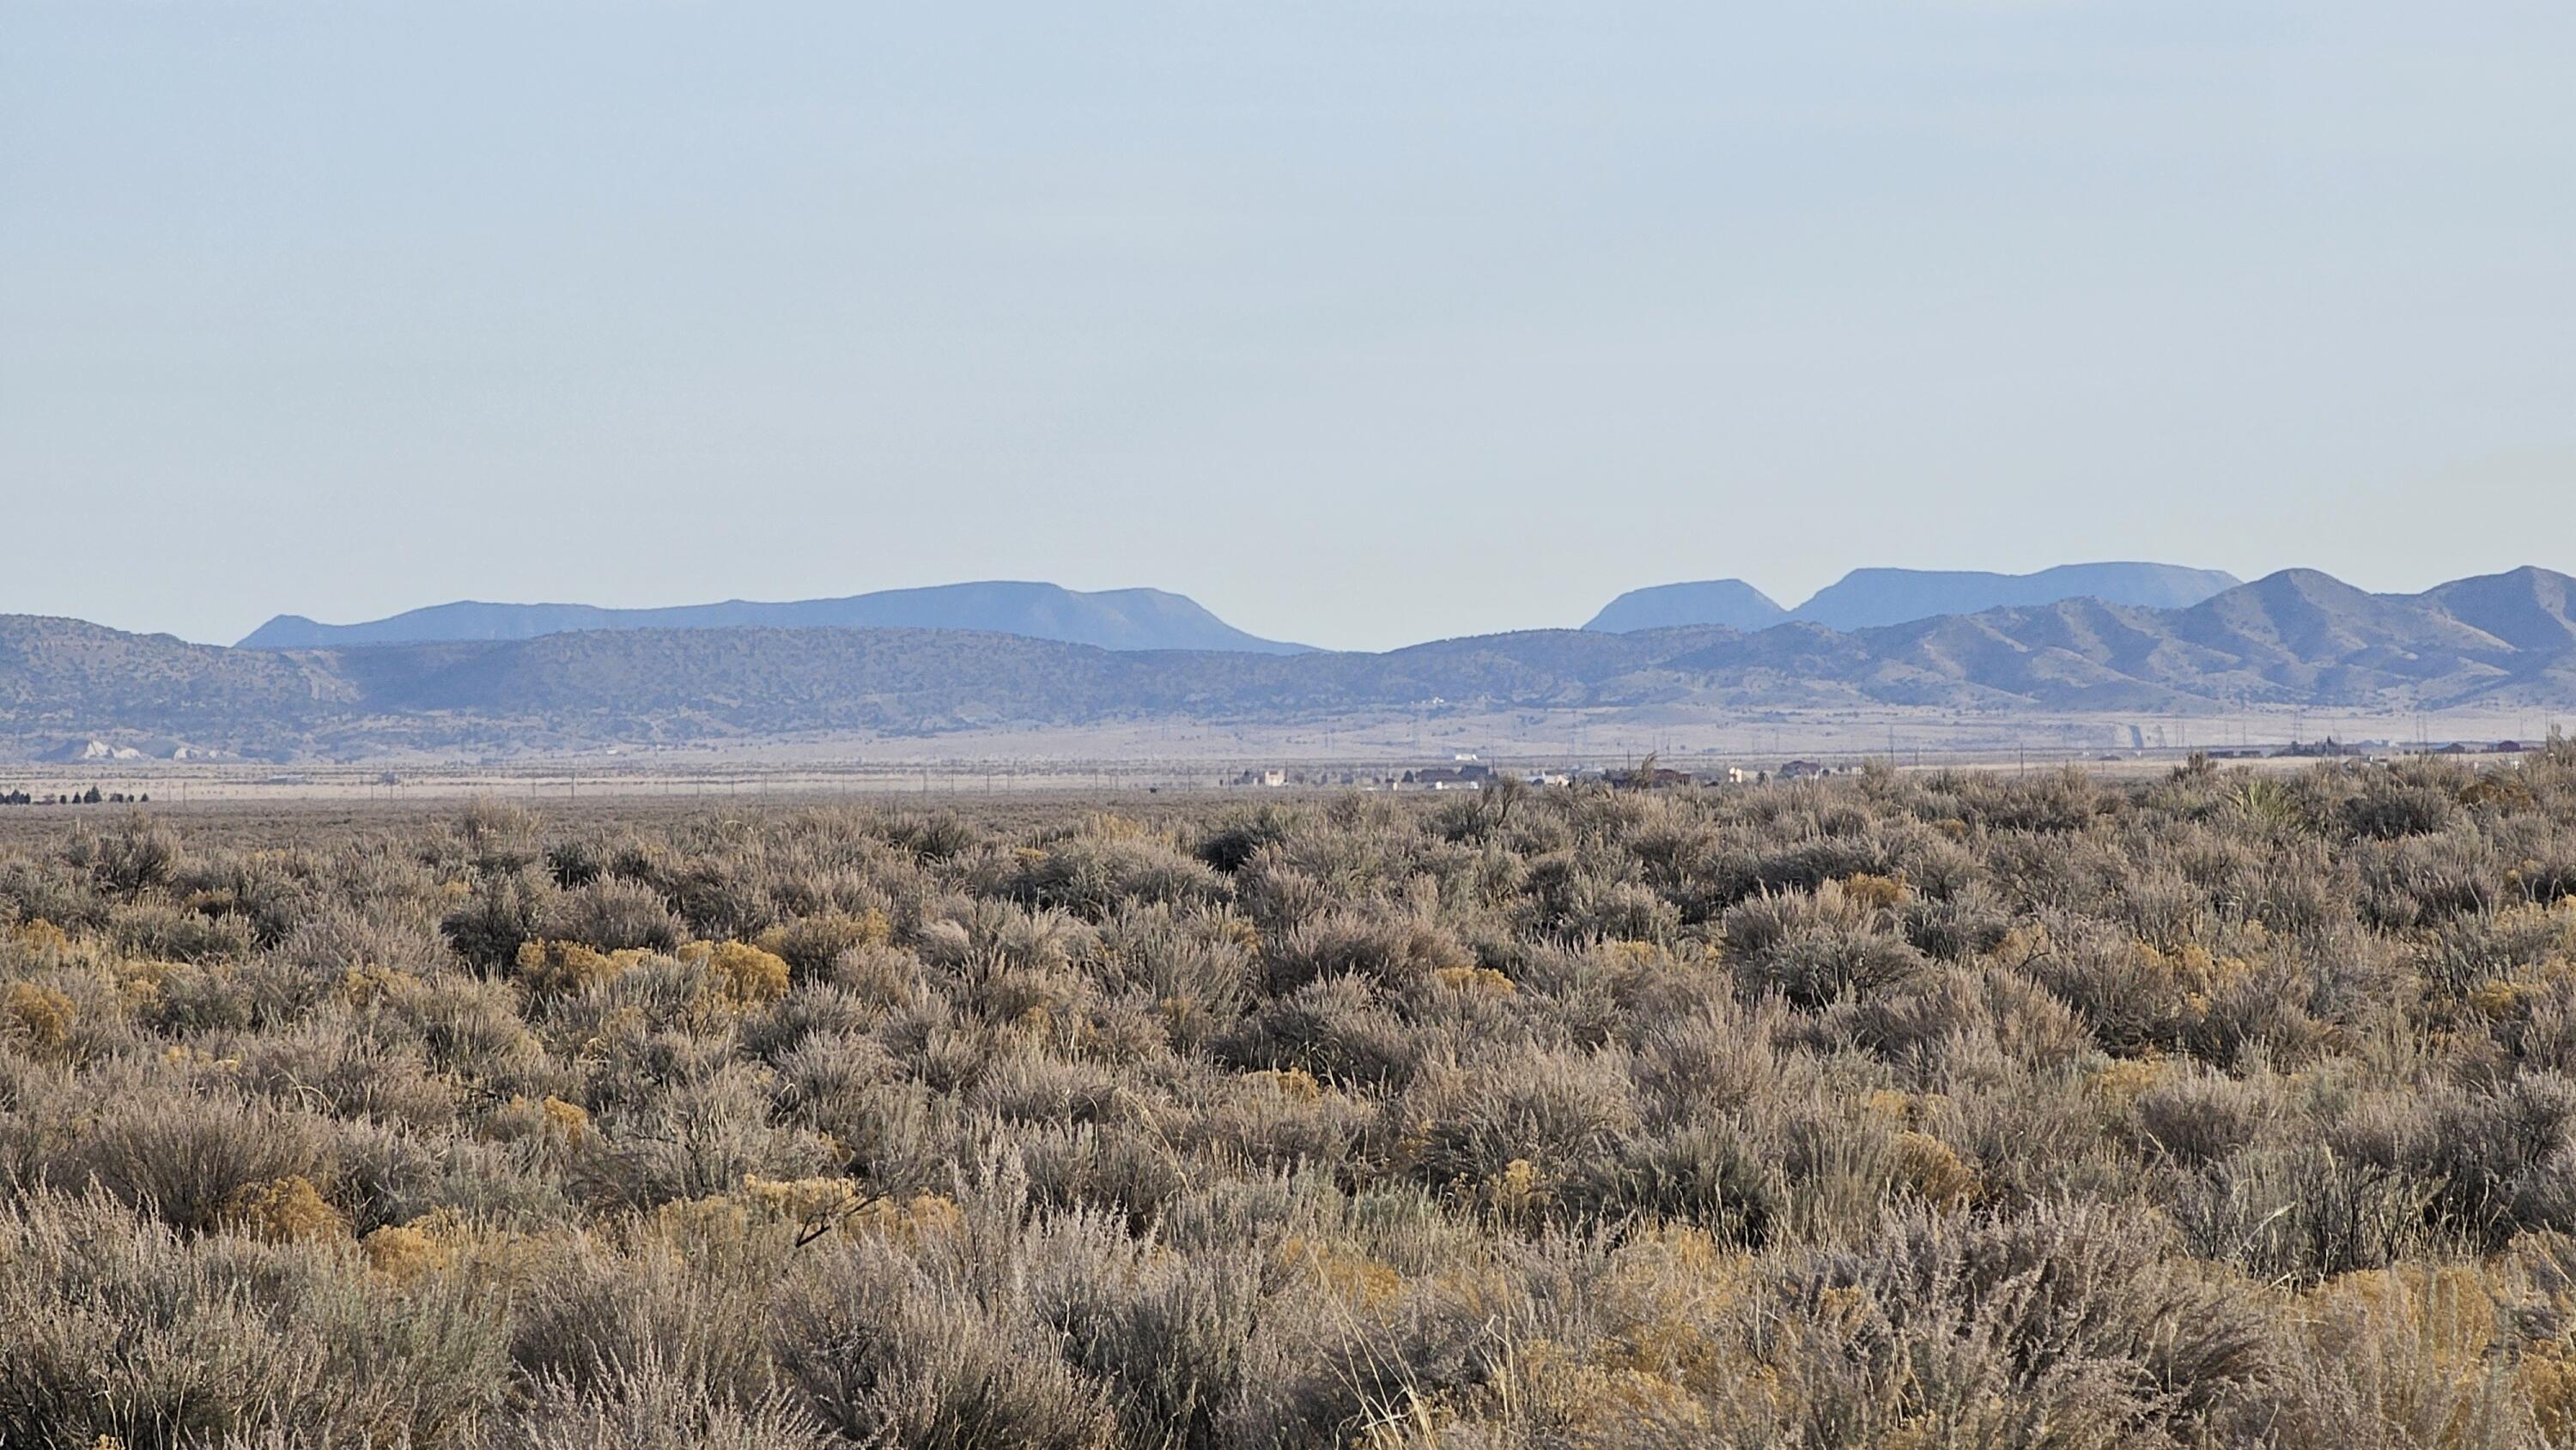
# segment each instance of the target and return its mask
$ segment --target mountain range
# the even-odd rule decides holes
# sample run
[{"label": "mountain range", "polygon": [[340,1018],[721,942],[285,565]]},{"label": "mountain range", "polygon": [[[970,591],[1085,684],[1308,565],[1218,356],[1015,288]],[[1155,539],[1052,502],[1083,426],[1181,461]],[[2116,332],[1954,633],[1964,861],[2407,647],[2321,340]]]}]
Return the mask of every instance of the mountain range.
[{"label": "mountain range", "polygon": [[527,639],[575,631],[820,627],[931,628],[988,631],[1118,650],[1239,650],[1257,653],[1298,653],[1308,647],[1264,639],[1234,628],[1186,596],[1145,588],[1084,592],[1040,582],[981,581],[789,602],[728,601],[702,605],[624,609],[575,604],[513,604],[458,601],[355,624],[326,625],[299,615],[277,615],[239,642],[243,649],[308,649],[346,646]]},{"label": "mountain range", "polygon": [[[699,605],[620,609],[581,604],[456,601],[353,624],[324,624],[298,614],[277,615],[239,642],[239,648],[286,649],[531,639],[553,634],[599,630],[850,627],[951,629],[1002,633],[1116,650],[1230,650],[1288,655],[1308,648],[1242,632],[1186,596],[1147,588],[1084,592],[1035,581],[983,581],[788,602],[730,601]],[[2060,566],[2026,575],[1886,568],[1857,568],[1791,611],[1740,579],[1666,585],[1630,591],[1611,602],[1584,627],[1607,633],[1713,624],[1749,633],[1796,620],[1846,631],[2003,607],[2044,605],[2075,598],[2155,608],[2187,607],[2239,583],[2231,574],[2155,563],[2114,562]]]},{"label": "mountain range", "polygon": [[1750,631],[1798,620],[1844,631],[1901,624],[1946,615],[1970,614],[1997,608],[2043,606],[2078,597],[2147,608],[2185,608],[2242,583],[2227,572],[2154,563],[2122,561],[2063,565],[2028,574],[1886,568],[1856,568],[1794,609],[1786,609],[1743,580],[1728,579],[1656,586],[1630,591],[1613,600],[1584,628],[1616,632],[1709,623]]},{"label": "mountain range", "polygon": [[2071,598],[1850,630],[1796,620],[1750,631],[1710,623],[1626,631],[1540,630],[1439,641],[1382,653],[1122,650],[994,632],[870,627],[581,630],[507,639],[289,649],[212,647],[51,617],[0,616],[0,723],[29,755],[68,739],[151,736],[272,757],[350,756],[407,748],[511,750],[853,732],[924,733],[993,725],[1058,726],[1158,718],[1275,721],[1460,708],[1540,710],[1565,707],[1840,708],[1894,704],[1999,710],[2205,712],[2266,703],[2394,709],[2576,705],[2576,578],[2530,567],[2405,595],[2372,594],[2311,570],[2286,570],[2177,609]]}]

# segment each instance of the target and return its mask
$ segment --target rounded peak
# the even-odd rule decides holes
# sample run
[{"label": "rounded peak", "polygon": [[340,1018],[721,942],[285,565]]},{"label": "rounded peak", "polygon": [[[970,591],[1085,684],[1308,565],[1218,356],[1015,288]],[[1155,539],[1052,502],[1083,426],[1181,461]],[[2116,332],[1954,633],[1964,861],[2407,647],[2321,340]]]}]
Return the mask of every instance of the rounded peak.
[{"label": "rounded peak", "polygon": [[2274,571],[2239,588],[2273,596],[2293,593],[2305,596],[2336,595],[2369,597],[2369,592],[2320,570],[2301,566]]},{"label": "rounded peak", "polygon": [[1618,595],[1583,627],[1591,631],[1624,633],[1647,629],[1715,625],[1744,630],[1763,629],[1786,618],[1788,613],[1761,590],[1738,578],[1728,578],[1670,583],[1633,589]]}]

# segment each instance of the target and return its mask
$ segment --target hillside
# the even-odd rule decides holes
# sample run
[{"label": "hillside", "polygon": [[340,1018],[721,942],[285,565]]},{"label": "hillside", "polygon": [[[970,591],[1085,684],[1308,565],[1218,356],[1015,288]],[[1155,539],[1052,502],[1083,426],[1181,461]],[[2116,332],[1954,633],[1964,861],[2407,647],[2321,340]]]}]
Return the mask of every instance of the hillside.
[{"label": "hillside", "polygon": [[58,619],[0,617],[0,723],[27,753],[95,734],[150,732],[192,745],[262,754],[360,754],[392,746],[545,749],[586,743],[747,739],[830,732],[931,733],[985,725],[1061,726],[1141,719],[1276,721],[1454,706],[1759,708],[1919,705],[2000,710],[2214,711],[2254,703],[2397,709],[2576,704],[2576,580],[2543,569],[2454,581],[2419,595],[2373,595],[2312,571],[2284,571],[2178,610],[2078,598],[1842,632],[1802,620],[1762,629],[1545,630],[1437,641],[1379,654],[1123,651],[993,632],[865,627],[592,630],[501,640],[303,650],[222,649]]},{"label": "hillside", "polygon": [[612,609],[576,604],[503,604],[463,601],[418,609],[383,619],[348,625],[321,624],[299,615],[278,615],[240,642],[242,648],[281,649],[528,639],[575,631],[841,627],[976,630],[1120,650],[1184,649],[1295,653],[1306,647],[1263,639],[1235,629],[1189,598],[1149,588],[1080,592],[1044,582],[986,581],[792,602],[727,601],[713,604],[637,609]]},{"label": "hillside", "polygon": [[104,728],[156,728],[207,735],[293,736],[309,723],[362,708],[363,689],[328,660],[187,643],[165,634],[137,635],[78,620],[38,616],[0,616],[0,723],[21,734],[57,729],[69,734]]}]

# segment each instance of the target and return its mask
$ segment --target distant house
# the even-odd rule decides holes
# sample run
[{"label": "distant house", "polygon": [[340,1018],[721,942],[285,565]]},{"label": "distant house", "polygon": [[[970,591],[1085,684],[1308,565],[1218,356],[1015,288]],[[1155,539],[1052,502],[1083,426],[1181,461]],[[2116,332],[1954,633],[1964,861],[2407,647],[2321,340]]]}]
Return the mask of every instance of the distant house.
[{"label": "distant house", "polygon": [[1767,773],[1755,769],[1740,766],[1727,768],[1726,777],[1729,783],[1738,785],[1759,783],[1767,778]]},{"label": "distant house", "polygon": [[1283,787],[1288,783],[1287,772],[1283,769],[1272,768],[1263,770],[1259,774],[1258,784],[1264,787]]},{"label": "distant house", "polygon": [[1432,790],[1479,790],[1490,773],[1488,768],[1479,764],[1451,767],[1430,767],[1408,773],[1413,784]]}]

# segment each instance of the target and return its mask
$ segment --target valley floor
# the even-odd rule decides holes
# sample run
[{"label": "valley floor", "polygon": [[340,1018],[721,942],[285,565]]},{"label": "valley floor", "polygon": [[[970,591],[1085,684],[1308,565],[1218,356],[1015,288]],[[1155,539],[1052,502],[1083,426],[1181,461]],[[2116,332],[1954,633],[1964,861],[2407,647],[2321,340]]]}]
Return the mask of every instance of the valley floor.
[{"label": "valley floor", "polygon": [[403,753],[283,763],[106,759],[0,764],[0,792],[149,794],[162,806],[218,801],[465,799],[484,795],[559,802],[589,795],[731,799],[847,794],[949,798],[1044,792],[1155,792],[1227,789],[1247,770],[1279,769],[1313,785],[1365,784],[1467,757],[1524,770],[1622,769],[1653,753],[1663,766],[1716,778],[1735,766],[1763,772],[1802,757],[1841,767],[1880,757],[1907,769],[2031,770],[2078,762],[2101,774],[2154,774],[2200,750],[2262,757],[2294,742],[2370,742],[2381,757],[2455,742],[2536,744],[2567,717],[2541,710],[2384,713],[2278,709],[2200,716],[2056,715],[1919,710],[1713,712],[1699,709],[1461,712],[1265,725],[1168,721],[1099,727],[957,731],[934,735],[783,739],[682,747],[618,747],[466,757]]}]

